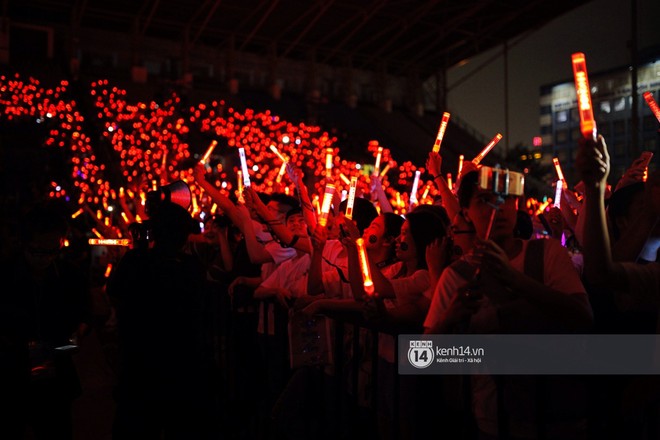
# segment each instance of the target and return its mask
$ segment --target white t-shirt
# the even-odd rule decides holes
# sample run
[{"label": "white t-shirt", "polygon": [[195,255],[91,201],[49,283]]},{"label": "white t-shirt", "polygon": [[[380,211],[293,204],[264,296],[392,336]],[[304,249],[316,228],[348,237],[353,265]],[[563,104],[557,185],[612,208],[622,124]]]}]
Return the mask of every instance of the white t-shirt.
[{"label": "white t-shirt", "polygon": [[[424,269],[419,269],[409,276],[394,278],[403,268],[403,262],[399,262],[387,267],[383,272],[384,276],[391,282],[396,298],[392,299],[385,299],[384,304],[387,309],[394,309],[399,305],[412,302],[417,302],[420,296],[424,296],[430,300],[433,292],[430,282],[428,270]],[[379,355],[388,362],[394,363],[396,358],[394,336],[383,333],[379,333],[378,340],[379,348]]]},{"label": "white t-shirt", "polygon": [[[298,256],[297,250],[293,252],[297,255],[292,258],[285,260],[266,278],[262,282],[259,286],[270,288],[285,288],[290,290],[293,298],[296,298],[307,295],[307,279],[312,256],[306,253]],[[268,306],[268,335],[274,335],[274,315],[275,305],[271,303]],[[260,305],[259,321],[257,329],[258,333],[264,333],[264,301]],[[324,272],[332,268],[324,260],[321,267]],[[331,256],[324,250],[324,257]]]}]

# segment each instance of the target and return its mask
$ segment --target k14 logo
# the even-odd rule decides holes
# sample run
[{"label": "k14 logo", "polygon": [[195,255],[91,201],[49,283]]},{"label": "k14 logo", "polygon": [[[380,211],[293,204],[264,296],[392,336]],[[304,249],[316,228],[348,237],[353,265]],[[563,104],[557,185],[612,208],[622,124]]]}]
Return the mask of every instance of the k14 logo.
[{"label": "k14 logo", "polygon": [[433,361],[434,357],[432,341],[427,341],[411,340],[408,352],[408,360],[413,367],[421,369],[428,367]]}]

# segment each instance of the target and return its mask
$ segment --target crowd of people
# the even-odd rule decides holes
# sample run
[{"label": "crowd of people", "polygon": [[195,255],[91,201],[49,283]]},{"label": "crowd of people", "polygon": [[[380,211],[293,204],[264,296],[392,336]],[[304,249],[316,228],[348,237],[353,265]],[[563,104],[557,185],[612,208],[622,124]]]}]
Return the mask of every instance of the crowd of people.
[{"label": "crowd of people", "polygon": [[[337,194],[322,222],[300,168],[286,167],[296,192],[265,194],[246,186],[239,198],[228,197],[207,180],[205,164],[197,163],[190,174],[219,210],[201,226],[177,200],[160,199],[146,208],[148,230],[136,228],[131,248],[122,251],[102,290],[109,312],[102,323],[91,312],[90,258],[65,246],[71,233],[70,217],[52,202],[36,207],[22,219],[19,243],[4,251],[3,276],[7,286],[0,294],[0,370],[3,438],[73,438],[72,404],[82,391],[72,356],[92,330],[102,328],[116,335],[117,351],[107,353],[115,373],[112,439],[212,439],[402,438],[533,439],[659,438],[660,385],[654,376],[402,376],[397,373],[396,337],[400,334],[605,334],[656,333],[660,275],[657,259],[660,210],[660,172],[646,172],[646,162],[635,161],[610,193],[608,189],[610,164],[605,138],[581,139],[576,164],[582,181],[572,189],[564,186],[561,207],[551,207],[537,217],[525,210],[524,195],[496,191],[479,183],[479,166],[467,162],[454,188],[443,179],[441,154],[430,152],[426,168],[440,195],[433,204],[419,204],[404,215],[395,214],[384,196],[378,175],[372,177],[371,192],[356,197],[350,211]],[[363,248],[373,287],[364,283]]]}]

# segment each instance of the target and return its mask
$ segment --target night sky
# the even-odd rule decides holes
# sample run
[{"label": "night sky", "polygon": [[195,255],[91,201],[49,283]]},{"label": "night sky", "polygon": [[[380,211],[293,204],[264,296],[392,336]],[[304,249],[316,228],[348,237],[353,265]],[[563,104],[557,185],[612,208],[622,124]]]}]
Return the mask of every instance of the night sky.
[{"label": "night sky", "polygon": [[[509,129],[508,136],[509,148],[519,143],[531,146],[532,138],[539,134],[539,91],[541,86],[572,79],[571,54],[575,52],[585,52],[589,74],[626,65],[631,61],[628,43],[631,38],[631,8],[629,0],[595,0],[558,18],[536,31],[528,34],[514,45],[516,40],[511,41],[508,53],[509,87]],[[504,58],[499,56],[479,72],[455,87],[451,86],[503,50],[501,46],[450,70],[448,74],[448,105],[449,109],[489,139],[498,131],[505,135],[497,148],[504,148],[506,140],[504,85]],[[638,46],[640,50],[655,46],[656,54],[660,54],[660,0],[638,0]]]}]

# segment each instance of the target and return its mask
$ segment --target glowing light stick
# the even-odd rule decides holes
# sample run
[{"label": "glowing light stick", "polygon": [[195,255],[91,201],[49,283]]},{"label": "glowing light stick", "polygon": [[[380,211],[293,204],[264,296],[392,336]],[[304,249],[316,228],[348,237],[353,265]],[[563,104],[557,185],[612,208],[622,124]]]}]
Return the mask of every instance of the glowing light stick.
[{"label": "glowing light stick", "polygon": [[447,173],[447,183],[449,190],[453,190],[453,186],[452,177],[451,173]]},{"label": "glowing light stick", "polygon": [[331,177],[331,173],[333,162],[333,149],[331,148],[326,148],[326,160],[325,164],[326,172],[327,179]]},{"label": "glowing light stick", "polygon": [[340,173],[340,177],[345,184],[350,185],[350,181],[347,176],[342,173]]},{"label": "glowing light stick", "polygon": [[126,224],[130,224],[130,221],[127,215],[123,210],[120,215]]},{"label": "glowing light stick", "polygon": [[246,160],[245,149],[241,147],[238,149],[241,163],[243,186],[248,188],[251,184]]},{"label": "glowing light stick", "polygon": [[217,144],[217,140],[213,140],[203,156],[200,160],[200,163],[205,164],[208,160],[213,151]]},{"label": "glowing light stick", "polygon": [[355,198],[356,189],[357,185],[357,178],[355,176],[351,178],[349,191],[346,209],[345,218],[352,219],[353,210]]},{"label": "glowing light stick", "polygon": [[100,239],[104,238],[103,237],[101,233],[97,230],[94,228],[92,228],[92,232]]},{"label": "glowing light stick", "polygon": [[643,96],[649,107],[655,116],[658,121],[660,122],[660,108],[655,100],[654,101],[653,94],[648,91],[643,94]]},{"label": "glowing light stick", "polygon": [[369,263],[366,252],[363,238],[358,238],[356,242],[358,253],[363,282],[364,290],[369,296],[373,295],[375,290],[373,282],[371,278]]},{"label": "glowing light stick", "polygon": [[418,169],[416,172],[415,170],[415,175],[409,199],[409,205],[411,209],[414,205],[418,203],[417,194],[418,190],[419,180],[421,173]]},{"label": "glowing light stick", "polygon": [[421,198],[422,202],[426,199],[430,190],[431,186],[430,184],[427,184]]},{"label": "glowing light stick", "polygon": [[543,213],[550,203],[550,202],[548,199],[541,204],[535,213],[535,215],[539,216],[538,215]]},{"label": "glowing light stick", "polygon": [[561,198],[563,187],[563,182],[560,178],[560,180],[557,180],[556,184],[555,195],[555,199],[553,203],[553,207],[561,208]]},{"label": "glowing light stick", "polygon": [[563,173],[560,165],[559,161],[560,160],[556,157],[553,158],[553,163],[556,171],[557,173],[558,179],[562,181],[563,182],[565,181]]},{"label": "glowing light stick", "polygon": [[108,263],[108,264],[104,273],[104,277],[108,279],[112,271],[113,267],[112,263]]},{"label": "glowing light stick", "polygon": [[494,136],[494,137],[484,148],[472,161],[475,165],[478,165],[481,161],[494,147],[502,138],[502,134],[498,133]]},{"label": "glowing light stick", "polygon": [[85,211],[81,208],[75,212],[71,215],[71,218],[74,219],[78,217],[78,216],[84,212]]},{"label": "glowing light stick", "polygon": [[442,118],[438,133],[432,150],[433,152],[438,153],[440,149],[441,143],[443,139],[446,128],[450,117],[450,113],[444,111]]},{"label": "glowing light stick", "polygon": [[282,178],[286,171],[287,161],[283,162],[276,178],[276,182],[279,183],[281,182]]},{"label": "glowing light stick", "polygon": [[320,217],[318,223],[324,228],[327,224],[327,219],[330,209],[335,190],[335,186],[331,184],[327,184],[326,186],[321,208]]},{"label": "glowing light stick", "polygon": [[389,163],[385,166],[385,167],[380,173],[380,177],[381,177],[385,176],[390,169],[391,167]]},{"label": "glowing light stick", "polygon": [[580,120],[580,126],[583,136],[591,138],[596,141],[596,126],[594,118],[588,77],[586,65],[586,61],[584,53],[578,52],[572,54],[572,62],[574,77]]},{"label": "glowing light stick", "polygon": [[464,159],[464,155],[459,155],[458,167],[457,174],[457,179],[461,179],[460,178],[462,171]]},{"label": "glowing light stick", "polygon": [[243,195],[244,186],[243,183],[242,171],[238,169],[237,174],[237,185],[238,199],[239,203],[244,204],[245,202]]},{"label": "glowing light stick", "polygon": [[270,145],[270,147],[269,147],[272,152],[277,155],[279,159],[283,162],[288,162],[288,159],[281,153],[279,151],[276,147],[275,145]]},{"label": "glowing light stick", "polygon": [[376,175],[380,175],[380,168],[382,156],[383,147],[379,146],[377,150],[377,154],[373,174]]},{"label": "glowing light stick", "polygon": [[88,244],[94,246],[129,246],[131,241],[128,239],[105,239],[97,238],[99,239],[90,238],[88,240]]},{"label": "glowing light stick", "polygon": [[192,210],[191,208],[192,215],[194,215],[198,212],[200,211],[196,196],[193,194],[191,198]]}]

